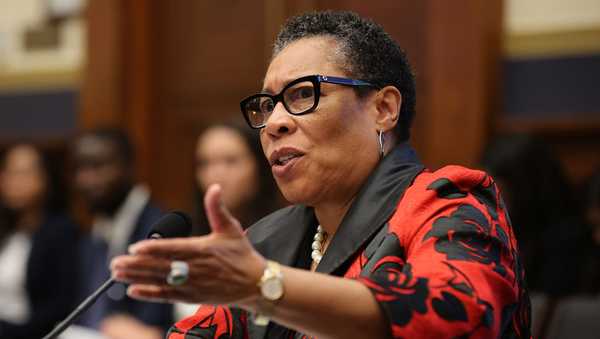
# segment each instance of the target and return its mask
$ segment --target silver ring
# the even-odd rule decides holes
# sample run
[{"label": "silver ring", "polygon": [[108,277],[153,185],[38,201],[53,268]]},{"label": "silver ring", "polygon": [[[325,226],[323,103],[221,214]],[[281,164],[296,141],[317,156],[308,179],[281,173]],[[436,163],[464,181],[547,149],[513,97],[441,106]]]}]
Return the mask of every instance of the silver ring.
[{"label": "silver ring", "polygon": [[186,262],[182,261],[172,261],[171,264],[171,269],[166,279],[167,283],[172,286],[179,286],[183,284],[187,281],[189,272],[189,266]]}]

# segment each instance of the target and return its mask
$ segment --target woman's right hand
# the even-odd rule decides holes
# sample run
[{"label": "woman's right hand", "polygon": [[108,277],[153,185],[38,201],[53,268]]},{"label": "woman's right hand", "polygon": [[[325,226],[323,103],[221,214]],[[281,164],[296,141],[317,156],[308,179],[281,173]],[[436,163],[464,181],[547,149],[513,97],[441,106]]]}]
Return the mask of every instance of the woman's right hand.
[{"label": "woman's right hand", "polygon": [[[147,240],[136,243],[130,247],[130,254],[117,257],[111,262],[112,275],[118,281],[129,283],[128,294],[133,298],[152,301],[179,301],[189,303],[228,304],[248,304],[260,297],[258,283],[266,265],[266,261],[252,246],[244,234],[239,222],[226,209],[221,199],[221,188],[217,185],[211,185],[205,196],[205,206],[212,233],[206,236],[186,238]],[[173,260],[186,262],[190,268],[187,281],[179,286],[169,285],[166,280]]]}]

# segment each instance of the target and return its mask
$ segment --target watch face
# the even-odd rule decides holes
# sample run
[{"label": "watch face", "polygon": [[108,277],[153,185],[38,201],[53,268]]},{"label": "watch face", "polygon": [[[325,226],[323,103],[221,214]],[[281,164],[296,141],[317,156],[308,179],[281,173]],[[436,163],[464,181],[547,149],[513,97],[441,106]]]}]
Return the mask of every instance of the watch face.
[{"label": "watch face", "polygon": [[264,282],[261,287],[261,291],[264,297],[269,300],[276,300],[280,298],[283,294],[283,288],[282,284],[280,280],[275,278],[276,279],[270,279]]}]

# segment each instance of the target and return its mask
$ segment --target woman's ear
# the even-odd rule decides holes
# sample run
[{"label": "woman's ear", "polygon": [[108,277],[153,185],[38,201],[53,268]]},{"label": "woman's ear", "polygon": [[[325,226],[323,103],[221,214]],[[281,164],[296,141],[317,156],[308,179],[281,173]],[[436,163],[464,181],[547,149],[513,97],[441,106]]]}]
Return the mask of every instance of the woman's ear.
[{"label": "woman's ear", "polygon": [[375,98],[376,112],[377,112],[376,123],[378,130],[387,131],[391,130],[396,126],[399,117],[402,100],[402,96],[399,90],[393,86],[386,86],[377,93]]}]

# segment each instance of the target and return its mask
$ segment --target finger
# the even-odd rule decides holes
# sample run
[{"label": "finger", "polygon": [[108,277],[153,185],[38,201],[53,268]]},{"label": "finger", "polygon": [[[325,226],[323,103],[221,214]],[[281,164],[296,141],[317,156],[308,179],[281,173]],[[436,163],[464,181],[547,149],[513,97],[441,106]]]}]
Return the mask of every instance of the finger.
[{"label": "finger", "polygon": [[134,244],[129,247],[129,253],[136,255],[149,255],[163,257],[171,259],[185,259],[195,257],[200,257],[206,254],[207,250],[204,245],[206,241],[205,237],[193,237],[191,238],[175,238],[167,239],[143,240]]},{"label": "finger", "polygon": [[[115,270],[111,277],[117,281],[129,284],[140,284],[163,285],[167,283],[167,279],[169,272],[164,273],[153,271],[127,270]],[[202,288],[209,285],[214,282],[206,279],[209,277],[217,270],[217,266],[213,263],[201,263],[189,268],[190,272],[188,275],[188,285],[193,285],[198,288]]]},{"label": "finger", "polygon": [[127,270],[129,271],[115,271],[112,276],[113,279],[120,282],[131,284],[145,284],[160,285],[165,283],[167,274],[159,274],[155,272],[143,271]]},{"label": "finger", "polygon": [[191,291],[190,289],[183,287],[177,287],[165,285],[156,285],[136,284],[134,285],[130,285],[127,290],[127,294],[132,298],[146,301],[159,302],[190,301]]},{"label": "finger", "polygon": [[124,255],[115,257],[111,262],[110,267],[113,271],[133,270],[142,271],[151,271],[160,274],[166,274],[170,269],[171,260],[163,258],[141,254],[142,255]]},{"label": "finger", "polygon": [[213,232],[226,234],[234,236],[243,236],[243,230],[238,220],[233,217],[225,206],[221,198],[222,189],[219,184],[214,184],[209,187],[204,198],[204,202],[207,216],[210,225]]}]

